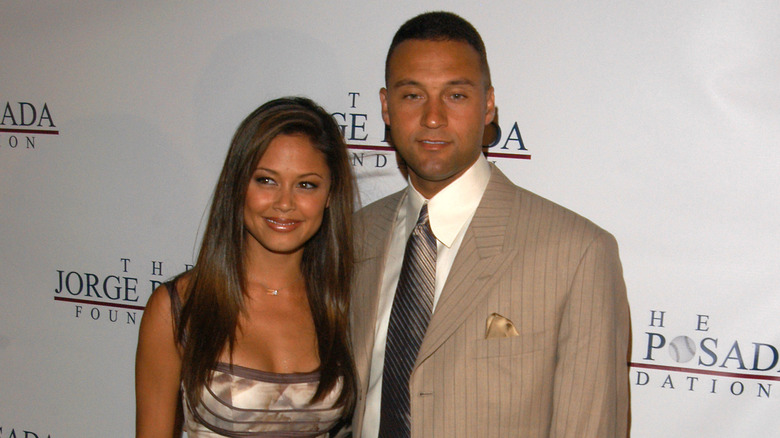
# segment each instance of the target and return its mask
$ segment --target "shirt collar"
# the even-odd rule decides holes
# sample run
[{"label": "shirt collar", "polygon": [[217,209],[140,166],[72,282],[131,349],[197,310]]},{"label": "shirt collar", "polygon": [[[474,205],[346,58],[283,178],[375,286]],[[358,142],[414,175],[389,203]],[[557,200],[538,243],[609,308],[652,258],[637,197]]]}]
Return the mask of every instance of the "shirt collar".
[{"label": "shirt collar", "polygon": [[[490,179],[491,169],[489,164],[481,153],[479,158],[466,172],[427,201],[428,205],[429,218],[432,230],[436,238],[447,247],[451,247],[464,225],[471,219],[477,208]],[[409,182],[409,188],[406,199],[406,218],[408,231],[413,228],[418,218],[420,209],[426,200]]]}]

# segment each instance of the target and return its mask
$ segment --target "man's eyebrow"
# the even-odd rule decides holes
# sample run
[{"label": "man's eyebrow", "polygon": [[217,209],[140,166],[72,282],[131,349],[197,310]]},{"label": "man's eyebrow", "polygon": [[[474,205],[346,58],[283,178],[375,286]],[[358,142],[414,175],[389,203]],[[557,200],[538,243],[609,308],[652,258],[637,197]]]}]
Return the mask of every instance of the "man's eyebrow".
[{"label": "man's eyebrow", "polygon": [[456,86],[460,85],[471,86],[475,87],[478,85],[476,83],[469,79],[463,78],[462,79],[458,79],[450,81],[446,84],[449,86]]},{"label": "man's eyebrow", "polygon": [[420,86],[420,82],[410,79],[402,79],[397,81],[391,85],[391,88],[396,88],[406,86]]},{"label": "man's eyebrow", "polygon": [[[462,85],[475,87],[478,85],[473,81],[466,78],[460,78],[451,80],[445,83],[445,86],[457,86]],[[411,79],[400,79],[391,85],[391,88],[397,88],[405,86],[413,86],[422,87],[421,83],[415,80]]]}]

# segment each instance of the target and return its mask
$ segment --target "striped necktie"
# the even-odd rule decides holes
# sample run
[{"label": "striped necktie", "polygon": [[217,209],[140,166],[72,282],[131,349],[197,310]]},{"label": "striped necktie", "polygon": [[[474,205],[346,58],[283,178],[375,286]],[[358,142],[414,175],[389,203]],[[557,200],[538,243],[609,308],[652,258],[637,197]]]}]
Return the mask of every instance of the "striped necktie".
[{"label": "striped necktie", "polygon": [[428,219],[428,206],[426,202],[421,209],[419,217],[406,246],[398,284],[391,312],[387,336],[383,374],[379,438],[401,438],[410,436],[410,404],[409,381],[414,364],[432,313],[434,292],[437,244]]}]

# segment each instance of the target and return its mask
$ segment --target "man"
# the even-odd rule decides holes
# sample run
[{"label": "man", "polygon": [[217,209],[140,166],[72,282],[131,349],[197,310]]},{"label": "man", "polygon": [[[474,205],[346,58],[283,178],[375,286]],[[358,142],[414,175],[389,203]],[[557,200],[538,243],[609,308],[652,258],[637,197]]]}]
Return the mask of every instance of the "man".
[{"label": "man", "polygon": [[408,168],[408,188],[361,209],[357,217],[359,249],[352,309],[352,339],[361,388],[353,425],[355,437],[626,437],[628,414],[627,360],[629,337],[628,305],[615,238],[586,219],[514,185],[481,155],[483,131],[495,116],[494,95],[483,42],[475,29],[462,18],[446,12],[425,13],[405,23],[394,37],[386,61],[386,87],[380,91],[383,119],[390,129],[392,142]]}]

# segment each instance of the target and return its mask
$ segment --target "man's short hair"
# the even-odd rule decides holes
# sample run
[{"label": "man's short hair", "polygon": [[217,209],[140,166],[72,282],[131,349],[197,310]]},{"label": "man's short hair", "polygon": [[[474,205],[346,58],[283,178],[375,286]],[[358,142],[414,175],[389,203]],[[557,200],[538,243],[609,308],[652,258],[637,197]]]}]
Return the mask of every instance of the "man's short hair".
[{"label": "man's short hair", "polygon": [[491,84],[490,74],[484,42],[476,29],[467,21],[454,13],[443,11],[436,11],[421,14],[405,22],[397,31],[392,41],[387,54],[385,68],[386,83],[389,77],[389,62],[392,55],[398,45],[407,40],[450,41],[464,42],[476,50],[480,59],[481,68],[486,80],[486,88]]}]

